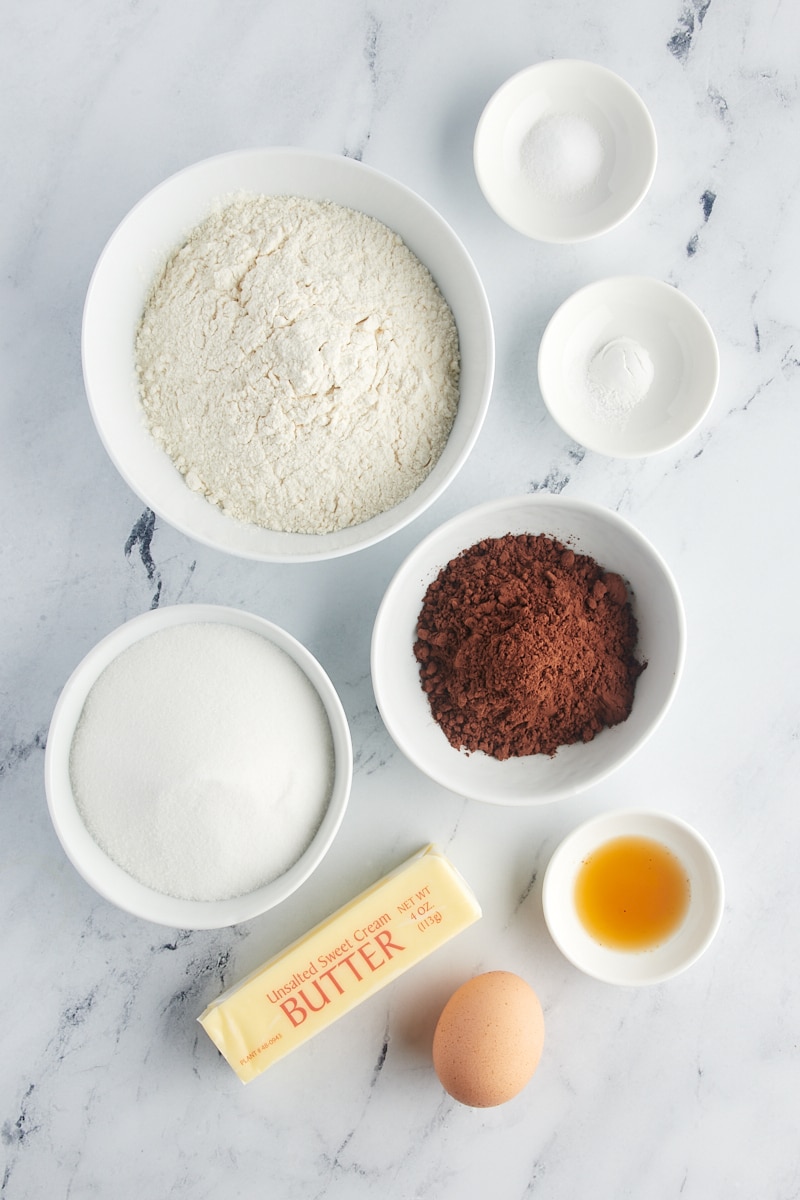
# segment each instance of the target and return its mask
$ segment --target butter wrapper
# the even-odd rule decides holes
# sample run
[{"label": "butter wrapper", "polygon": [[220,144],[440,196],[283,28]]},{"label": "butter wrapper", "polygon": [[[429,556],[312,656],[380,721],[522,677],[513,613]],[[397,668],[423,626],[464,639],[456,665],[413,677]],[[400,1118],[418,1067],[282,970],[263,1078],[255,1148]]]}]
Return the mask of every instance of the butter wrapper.
[{"label": "butter wrapper", "polygon": [[201,1014],[199,1022],[244,1084],[370,997],[478,919],[482,913],[474,894],[452,864],[437,848],[430,844],[224,993]]}]

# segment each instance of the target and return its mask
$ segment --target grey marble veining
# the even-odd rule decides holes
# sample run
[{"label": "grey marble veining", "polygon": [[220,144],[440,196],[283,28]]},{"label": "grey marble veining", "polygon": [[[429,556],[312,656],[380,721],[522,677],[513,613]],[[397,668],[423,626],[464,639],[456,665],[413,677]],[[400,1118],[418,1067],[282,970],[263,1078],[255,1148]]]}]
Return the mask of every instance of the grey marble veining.
[{"label": "grey marble veining", "polygon": [[[480,1197],[790,1200],[800,1195],[798,1038],[800,779],[796,636],[800,334],[797,297],[800,226],[799,9],[783,0],[675,0],[556,3],[357,0],[172,4],[149,0],[63,5],[46,0],[6,16],[1,63],[9,119],[4,128],[2,407],[0,418],[2,661],[0,741],[0,896],[4,913],[0,1027],[0,1197],[4,1200],[140,1196],[427,1200]],[[479,443],[456,481],[423,517],[376,548],[320,565],[268,566],[237,561],[193,543],[155,518],[115,472],[92,426],[79,368],[81,308],[94,262],[115,225],[148,189],[178,168],[219,151],[257,145],[293,145],[346,154],[398,177],[436,206],[466,244],[484,280],[495,320],[498,365],[492,403]],[[93,894],[66,860],[48,819],[41,771],[50,716],[61,686],[87,649],[122,621],[155,606],[196,602],[231,604],[263,614],[303,640],[331,674],[351,722],[356,769],[350,811],[324,864],[293,898],[260,920],[217,933],[167,930],[131,919]],[[544,491],[595,500],[630,518],[662,552],[682,589],[690,635],[685,674],[672,709],[650,743],[615,775],[583,796],[541,810],[509,811],[467,802],[424,779],[393,745],[375,709],[369,674],[369,632],[381,595],[402,558],[430,529],[473,503],[507,494]],[[483,902],[483,921],[244,1089],[195,1021],[209,1000],[428,839],[445,846]],[[619,229],[575,248],[531,243],[499,222],[479,192],[470,163],[473,128],[488,97],[514,71],[548,57],[588,58],[616,70],[644,96],[659,134],[659,169],[645,202]],[[675,449],[642,461],[607,461],[570,442],[548,417],[535,383],[538,340],[557,305],[584,282],[620,273],[654,274],[680,288],[705,311],[719,342],[723,370],[714,406],[700,429]],[[663,806],[695,824],[717,850],[728,886],[724,923],[710,951],[683,976],[648,990],[614,989],[579,975],[548,940],[541,909],[541,875],[558,840],[584,818],[613,806]],[[546,1053],[530,1087],[508,1106],[479,1113],[444,1095],[429,1062],[432,1027],[447,996],[466,976],[492,968],[515,970],[534,985],[545,1007]]]}]

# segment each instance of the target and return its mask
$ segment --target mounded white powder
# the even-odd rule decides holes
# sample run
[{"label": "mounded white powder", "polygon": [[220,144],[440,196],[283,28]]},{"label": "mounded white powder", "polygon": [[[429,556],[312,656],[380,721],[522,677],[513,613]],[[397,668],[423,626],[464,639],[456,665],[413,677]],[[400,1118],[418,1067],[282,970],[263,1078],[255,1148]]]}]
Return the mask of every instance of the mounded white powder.
[{"label": "mounded white powder", "polygon": [[523,139],[520,149],[520,160],[523,173],[536,190],[549,199],[562,200],[579,195],[595,183],[602,167],[605,153],[601,137],[595,127],[583,116],[566,112],[555,112],[546,115],[534,124]]},{"label": "mounded white powder", "polygon": [[243,196],[213,212],[169,259],[147,302],[137,335],[136,352],[142,402],[150,430],[192,487],[235,518],[275,530],[314,534],[330,532],[363,522],[404,500],[425,479],[440,457],[456,415],[459,392],[459,346],[453,315],[428,271],[397,235],[376,219],[337,204],[291,196]]},{"label": "mounded white powder", "polygon": [[140,882],[165,895],[192,900],[215,901],[246,894],[284,873],[308,847],[326,811],[333,783],[333,743],[327,715],[314,686],[293,659],[261,635],[229,624],[201,623],[172,626],[147,636],[126,649],[105,669],[90,690],[73,739],[69,770],[77,806],[91,835],[109,857]]},{"label": "mounded white powder", "polygon": [[654,380],[654,367],[648,351],[635,340],[626,336],[612,339],[598,348],[588,361],[585,384],[593,411],[601,419],[619,423],[624,422],[647,395]]}]

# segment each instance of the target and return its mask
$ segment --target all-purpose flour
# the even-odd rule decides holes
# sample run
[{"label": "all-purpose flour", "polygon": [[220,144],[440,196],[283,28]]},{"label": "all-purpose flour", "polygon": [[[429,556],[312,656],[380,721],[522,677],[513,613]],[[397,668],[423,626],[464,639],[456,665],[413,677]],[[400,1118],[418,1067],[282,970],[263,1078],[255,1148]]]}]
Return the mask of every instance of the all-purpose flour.
[{"label": "all-purpose flour", "polygon": [[428,271],[395,233],[371,217],[333,203],[283,196],[244,196],[214,212],[171,257],[148,299],[137,337],[137,363],[143,405],[152,434],[172,458],[188,484],[233,517],[279,531],[324,533],[360,523],[402,501],[422,482],[440,457],[455,418],[459,391],[459,349],[454,317]]}]

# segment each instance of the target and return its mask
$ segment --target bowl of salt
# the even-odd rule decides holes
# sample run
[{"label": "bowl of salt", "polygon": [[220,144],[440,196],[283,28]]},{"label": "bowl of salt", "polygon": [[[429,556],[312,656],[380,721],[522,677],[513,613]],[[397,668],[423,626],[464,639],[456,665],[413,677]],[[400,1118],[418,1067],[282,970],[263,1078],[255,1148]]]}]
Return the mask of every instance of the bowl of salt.
[{"label": "bowl of salt", "polygon": [[577,60],[553,60],[526,68],[507,80],[489,100],[479,121],[474,140],[474,165],[478,182],[489,204],[508,225],[526,236],[549,243],[573,243],[590,239],[617,226],[638,206],[650,187],[657,162],[657,143],[654,125],[644,102],[628,83],[605,67]]},{"label": "bowl of salt", "polygon": [[637,276],[619,276],[598,281],[576,291],[553,314],[541,340],[538,357],[538,379],[541,393],[550,415],[569,436],[588,449],[611,457],[636,458],[663,451],[679,443],[698,427],[713,402],[719,378],[719,352],[713,332],[701,310],[683,292],[661,280]]}]

